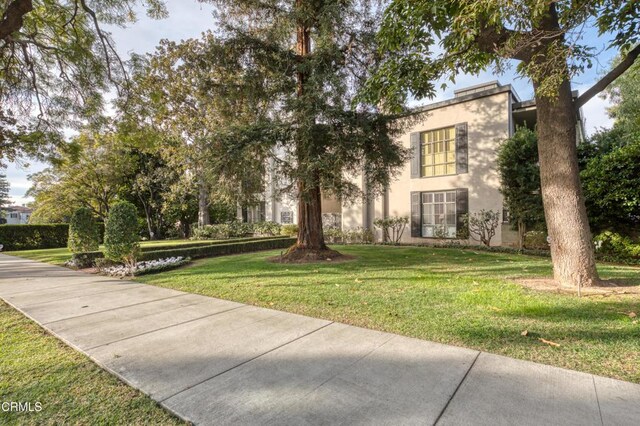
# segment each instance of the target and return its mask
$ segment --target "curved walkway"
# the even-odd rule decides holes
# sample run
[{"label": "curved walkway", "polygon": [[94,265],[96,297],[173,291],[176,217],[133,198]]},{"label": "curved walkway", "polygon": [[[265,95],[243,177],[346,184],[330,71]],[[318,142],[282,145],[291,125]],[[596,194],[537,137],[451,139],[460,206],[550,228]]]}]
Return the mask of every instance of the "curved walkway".
[{"label": "curved walkway", "polygon": [[0,297],[55,335],[131,385],[143,391],[177,415],[196,424],[300,424],[539,425],[640,425],[640,385],[563,369],[272,310],[121,280],[92,275],[0,254]]}]

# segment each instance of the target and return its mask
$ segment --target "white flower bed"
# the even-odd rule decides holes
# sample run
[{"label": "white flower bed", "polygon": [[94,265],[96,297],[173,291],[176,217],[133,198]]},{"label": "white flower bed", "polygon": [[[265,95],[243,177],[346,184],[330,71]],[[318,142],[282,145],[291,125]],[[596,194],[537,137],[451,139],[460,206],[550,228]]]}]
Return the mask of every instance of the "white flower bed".
[{"label": "white flower bed", "polygon": [[134,276],[141,275],[153,272],[158,272],[170,269],[184,265],[190,262],[191,258],[179,256],[177,257],[173,257],[162,259],[139,262],[134,266],[119,265],[105,268],[101,270],[108,275],[119,277]]}]

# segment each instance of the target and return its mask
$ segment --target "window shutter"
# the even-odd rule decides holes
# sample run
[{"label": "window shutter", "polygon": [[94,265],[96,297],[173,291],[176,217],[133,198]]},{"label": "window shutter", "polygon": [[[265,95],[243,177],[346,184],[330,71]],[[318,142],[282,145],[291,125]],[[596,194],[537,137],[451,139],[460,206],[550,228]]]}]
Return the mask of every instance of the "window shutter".
[{"label": "window shutter", "polygon": [[464,173],[468,173],[468,134],[467,123],[463,123],[456,125],[455,129],[456,145],[456,173],[459,174]]},{"label": "window shutter", "polygon": [[421,174],[420,172],[421,160],[420,132],[416,132],[410,134],[411,156],[411,178],[420,178]]},{"label": "window shutter", "polygon": [[468,230],[463,229],[465,225],[464,220],[464,215],[468,214],[469,210],[468,203],[468,188],[456,189],[456,225],[457,233],[465,236],[468,235]]},{"label": "window shutter", "polygon": [[411,237],[420,237],[421,235],[421,192],[411,192]]}]

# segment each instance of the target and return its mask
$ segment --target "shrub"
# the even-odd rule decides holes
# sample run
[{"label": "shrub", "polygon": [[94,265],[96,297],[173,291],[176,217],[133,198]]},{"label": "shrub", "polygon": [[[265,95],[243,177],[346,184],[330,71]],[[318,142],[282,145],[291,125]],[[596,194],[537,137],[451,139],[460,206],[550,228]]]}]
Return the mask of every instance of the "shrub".
[{"label": "shrub", "polygon": [[67,247],[69,232],[69,224],[42,224],[40,225],[0,225],[0,242],[3,246],[3,251],[24,250],[30,250]]},{"label": "shrub", "polygon": [[389,217],[382,219],[376,219],[374,222],[374,226],[381,229],[383,236],[383,240],[390,243],[397,244],[399,243],[406,228],[409,222],[409,217]]},{"label": "shrub", "polygon": [[114,204],[110,209],[105,228],[105,249],[104,253],[106,258],[116,262],[123,262],[129,265],[134,265],[139,251],[139,237],[137,231],[138,223],[136,209],[134,205],[125,201]]},{"label": "shrub", "polygon": [[547,236],[545,232],[541,231],[530,231],[525,233],[524,238],[524,247],[528,249],[537,250],[549,250],[549,245],[547,241]]},{"label": "shrub", "polygon": [[225,239],[230,238],[231,234],[231,226],[228,224],[217,224],[213,225],[206,225],[202,227],[193,229],[191,238],[196,240],[219,239]]},{"label": "shrub", "polygon": [[344,238],[344,234],[342,230],[337,228],[330,228],[323,231],[326,242],[332,244],[336,244],[343,243]]},{"label": "shrub", "polygon": [[74,253],[89,252],[96,252],[99,248],[99,241],[100,237],[98,227],[93,217],[91,210],[87,208],[79,208],[72,215],[69,225],[69,230],[68,247],[70,251]]},{"label": "shrub", "polygon": [[275,236],[280,234],[281,230],[281,225],[275,222],[269,221],[253,223],[253,230],[255,235],[266,236]]},{"label": "shrub", "polygon": [[372,244],[374,241],[374,236],[373,231],[360,227],[348,230],[343,232],[342,241],[346,244]]},{"label": "shrub", "polygon": [[298,232],[299,229],[297,224],[289,224],[285,225],[281,225],[281,235],[290,236],[292,237],[297,236]]},{"label": "shrub", "polygon": [[[245,223],[237,221],[227,223],[209,225],[199,228],[194,228],[192,234],[191,238],[196,240],[219,239],[225,239],[239,237],[251,236],[254,232],[254,227],[260,224]],[[261,224],[261,230],[269,229],[273,229]],[[264,233],[260,235],[271,235],[273,234]],[[262,222],[265,223],[274,223],[272,222]],[[273,224],[278,226],[278,224]]]},{"label": "shrub", "polygon": [[490,243],[500,223],[500,214],[498,211],[481,209],[480,211],[464,215],[465,228],[468,228],[469,234],[472,238],[483,243],[485,246],[490,247]]},{"label": "shrub", "polygon": [[246,223],[237,221],[229,222],[230,230],[230,237],[240,237],[249,236],[254,233],[254,224],[250,223]]},{"label": "shrub", "polygon": [[630,238],[611,231],[605,231],[596,236],[594,239],[596,254],[599,259],[607,261],[625,263],[638,263],[640,260],[640,244],[634,244]]},{"label": "shrub", "polygon": [[93,251],[89,252],[83,252],[73,253],[71,261],[69,262],[69,266],[80,268],[88,268],[93,266],[96,264],[96,260],[104,257],[104,254],[100,251]]},{"label": "shrub", "polygon": [[215,244],[184,248],[177,246],[171,249],[154,251],[146,251],[141,254],[140,260],[152,260],[178,256],[196,258],[210,257],[241,253],[264,250],[279,249],[287,248],[294,244],[296,240],[292,238],[286,238],[279,237],[273,238],[235,242],[231,243],[225,242],[220,242]]}]

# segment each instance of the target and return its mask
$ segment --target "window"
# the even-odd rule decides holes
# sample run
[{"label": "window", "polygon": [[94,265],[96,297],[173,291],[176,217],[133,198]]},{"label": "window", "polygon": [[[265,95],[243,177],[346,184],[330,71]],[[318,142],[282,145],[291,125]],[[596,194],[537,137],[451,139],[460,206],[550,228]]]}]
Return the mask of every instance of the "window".
[{"label": "window", "polygon": [[447,238],[456,238],[456,191],[447,191],[445,192],[426,192],[421,194],[422,210],[422,237]]},{"label": "window", "polygon": [[10,213],[10,218],[15,219],[17,219],[19,217],[18,213]]},{"label": "window", "polygon": [[455,127],[450,127],[421,133],[421,177],[441,176],[456,174],[456,152]]},{"label": "window", "polygon": [[281,223],[284,224],[292,224],[293,222],[293,212],[291,211],[282,211],[281,214]]},{"label": "window", "polygon": [[507,208],[503,208],[502,213],[502,223],[505,224],[509,224],[510,222],[509,210]]}]

